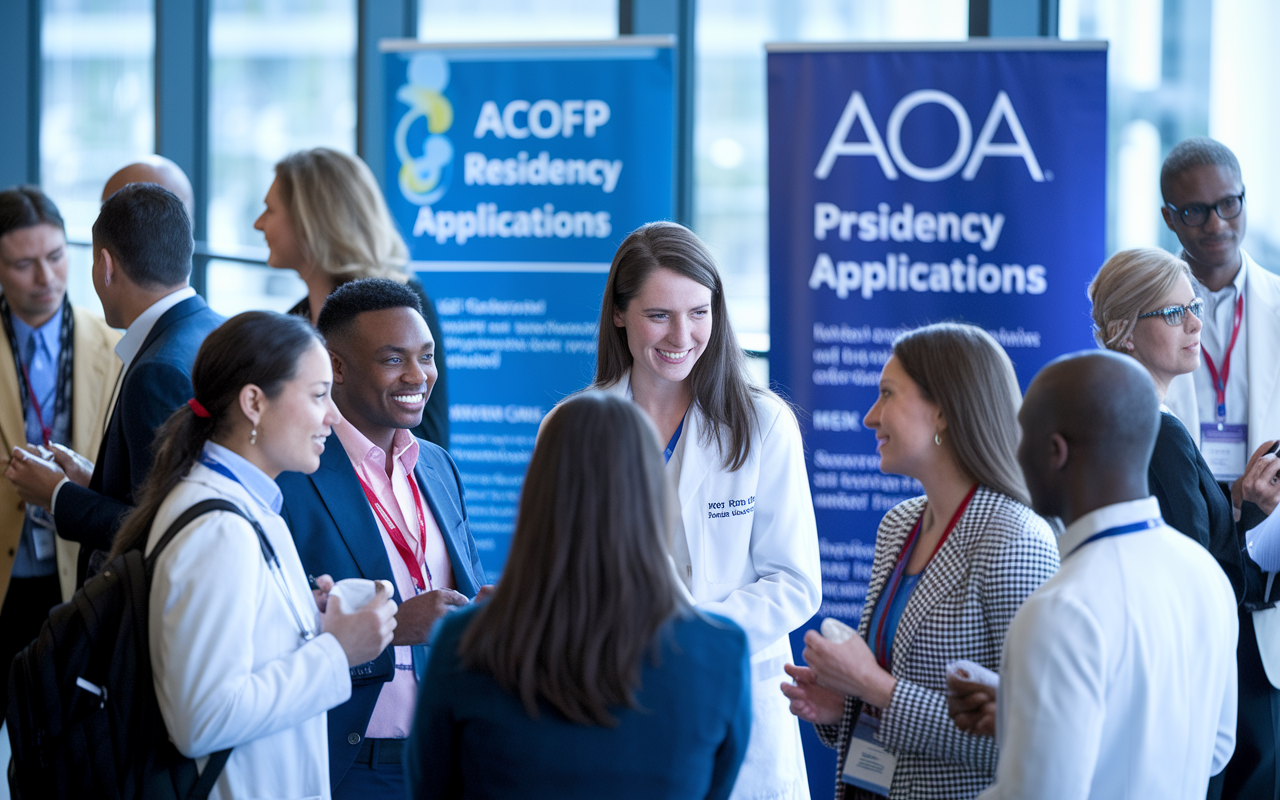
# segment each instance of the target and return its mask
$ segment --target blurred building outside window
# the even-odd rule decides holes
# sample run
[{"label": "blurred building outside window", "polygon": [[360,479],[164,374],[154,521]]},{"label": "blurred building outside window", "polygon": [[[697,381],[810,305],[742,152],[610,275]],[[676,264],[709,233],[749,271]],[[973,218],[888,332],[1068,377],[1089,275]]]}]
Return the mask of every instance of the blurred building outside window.
[{"label": "blurred building outside window", "polygon": [[[102,189],[108,177],[123,164],[154,149],[154,6],[152,0],[44,0],[41,31],[41,84],[40,165],[41,186],[63,213],[69,240],[87,242],[98,211]],[[91,283],[92,255],[89,246],[69,247],[68,293],[73,304],[101,313],[101,306]]]},{"label": "blurred building outside window", "polygon": [[[208,241],[212,249],[266,259],[265,240],[252,225],[263,209],[263,199],[274,177],[274,164],[293,151],[323,146],[354,153],[356,118],[356,0],[213,0],[210,28],[210,138]],[[217,259],[209,261],[208,299],[214,310],[229,315],[252,309],[287,310],[307,293],[296,273]]]},{"label": "blurred building outside window", "polygon": [[[780,42],[798,42],[962,40],[968,36],[968,4],[962,0],[867,0],[855,4],[838,0],[697,0],[695,65],[694,198],[693,228],[710,246],[724,275],[731,322],[744,348],[756,351],[769,350],[766,65],[765,44]],[[763,359],[751,359],[758,378],[767,379]]]}]

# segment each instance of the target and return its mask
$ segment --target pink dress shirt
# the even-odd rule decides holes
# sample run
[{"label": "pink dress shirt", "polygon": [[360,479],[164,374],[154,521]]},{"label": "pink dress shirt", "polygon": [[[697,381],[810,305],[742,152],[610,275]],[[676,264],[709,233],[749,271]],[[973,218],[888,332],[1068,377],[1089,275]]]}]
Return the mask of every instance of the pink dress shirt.
[{"label": "pink dress shirt", "polygon": [[[421,491],[426,531],[420,530],[414,492],[408,482],[413,480],[420,445],[408,430],[397,430],[393,439],[393,471],[390,478],[386,471],[386,453],[344,419],[334,430],[358,475],[378,499],[414,549],[425,554],[425,563],[430,575],[420,571],[419,578],[429,591],[442,588],[455,588],[448,552],[425,495]],[[393,680],[383,686],[366,732],[367,738],[407,738],[411,729],[417,696],[417,684],[413,668],[411,646],[398,646],[394,648],[395,674]],[[381,520],[374,514],[385,550],[391,565],[395,584],[402,600],[413,598],[418,592],[406,564]]]}]

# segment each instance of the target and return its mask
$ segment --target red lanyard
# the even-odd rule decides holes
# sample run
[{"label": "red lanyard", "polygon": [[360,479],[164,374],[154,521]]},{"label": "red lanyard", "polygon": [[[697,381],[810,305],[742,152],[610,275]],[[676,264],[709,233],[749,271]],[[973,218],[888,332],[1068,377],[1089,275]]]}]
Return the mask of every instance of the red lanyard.
[{"label": "red lanyard", "polygon": [[[906,565],[912,554],[922,527],[924,515],[923,510],[902,550],[885,592],[877,603],[881,611],[876,631],[876,658],[880,666],[887,671],[890,667],[891,643],[885,643],[885,635],[891,608],[901,584]],[[963,514],[976,492],[979,484],[974,484],[952,517],[926,563],[926,568],[945,542]]]},{"label": "red lanyard", "polygon": [[1232,332],[1229,345],[1223,359],[1221,373],[1217,369],[1212,358],[1207,350],[1202,349],[1203,356],[1211,377],[1217,400],[1216,413],[1217,418],[1220,423],[1225,421],[1226,414],[1225,405],[1225,391],[1230,369],[1231,355],[1241,328],[1244,298],[1242,293],[1238,298],[1235,308]]},{"label": "red lanyard", "polygon": [[35,412],[39,421],[42,433],[43,443],[46,447],[50,446],[52,431],[51,425],[47,424],[44,419],[41,406],[33,390],[27,366],[20,363],[29,398],[32,404],[32,408]]},{"label": "red lanyard", "polygon": [[[425,541],[426,529],[423,502],[415,480],[412,475],[406,476],[414,497],[423,545],[423,555],[420,560],[414,548],[410,547],[405,537],[389,513],[357,471],[357,477],[372,508],[390,536],[398,553],[403,560],[416,589],[420,592],[433,587],[433,580],[429,568],[425,562]],[[423,585],[422,574],[425,570],[427,585]]]}]

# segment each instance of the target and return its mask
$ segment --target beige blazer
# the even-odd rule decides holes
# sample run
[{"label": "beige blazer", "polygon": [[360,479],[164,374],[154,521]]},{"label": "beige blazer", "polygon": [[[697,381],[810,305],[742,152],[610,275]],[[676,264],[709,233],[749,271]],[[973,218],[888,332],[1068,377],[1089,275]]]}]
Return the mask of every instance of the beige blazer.
[{"label": "beige blazer", "polygon": [[[74,330],[73,341],[73,401],[71,425],[71,449],[90,459],[96,458],[103,432],[103,420],[122,363],[113,350],[122,335],[108,326],[102,318],[73,307]],[[0,430],[7,460],[12,447],[26,442],[17,374],[10,345],[4,332],[0,329]],[[23,525],[24,513],[22,502],[13,484],[6,480],[0,480],[0,598],[6,593]],[[58,572],[64,601],[70,599],[75,587],[78,544],[58,537],[57,542]]]}]

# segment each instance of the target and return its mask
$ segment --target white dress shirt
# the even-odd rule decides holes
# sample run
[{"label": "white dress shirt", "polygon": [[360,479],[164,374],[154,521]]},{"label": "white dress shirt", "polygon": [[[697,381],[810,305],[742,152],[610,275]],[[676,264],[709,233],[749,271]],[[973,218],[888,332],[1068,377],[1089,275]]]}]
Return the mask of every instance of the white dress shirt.
[{"label": "white dress shirt", "polygon": [[[1248,257],[1242,253],[1241,266],[1233,280],[1219,291],[1211,292],[1202,284],[1195,280],[1193,287],[1197,295],[1206,301],[1201,338],[1202,351],[1212,359],[1220,373],[1231,341],[1237,299],[1244,295],[1248,271]],[[1226,424],[1246,424],[1248,420],[1248,403],[1247,334],[1242,316],[1241,327],[1234,347],[1231,351],[1230,368],[1226,385]],[[1216,423],[1217,394],[1206,361],[1203,357],[1193,376],[1201,423]],[[1247,301],[1242,314],[1250,313]]]},{"label": "white dress shirt", "polygon": [[1058,573],[1030,596],[1016,614],[1003,645],[997,712],[997,739],[1001,748],[996,781],[979,800],[1071,800],[1150,797],[1165,800],[1201,800],[1211,776],[1224,769],[1235,745],[1237,678],[1235,656],[1238,628],[1235,599],[1229,581],[1206,549],[1166,525],[1085,542],[1097,532],[1161,517],[1157,500],[1148,498],[1102,507],[1073,522],[1058,540],[1063,562]]}]

